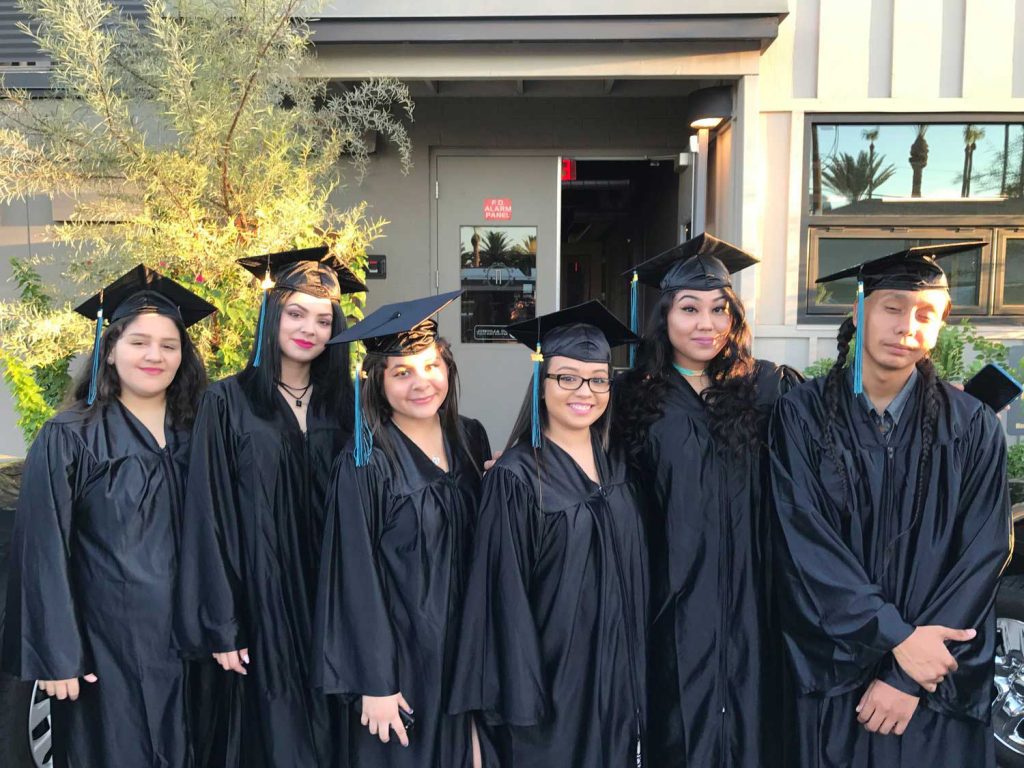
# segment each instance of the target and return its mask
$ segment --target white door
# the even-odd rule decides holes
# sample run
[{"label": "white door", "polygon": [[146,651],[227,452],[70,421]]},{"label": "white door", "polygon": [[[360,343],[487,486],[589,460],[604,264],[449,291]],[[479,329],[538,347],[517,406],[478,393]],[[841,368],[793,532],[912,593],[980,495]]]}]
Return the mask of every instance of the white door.
[{"label": "white door", "polygon": [[495,449],[503,448],[521,405],[530,376],[530,353],[524,346],[508,340],[501,327],[511,322],[556,310],[558,299],[558,267],[560,167],[559,156],[448,155],[437,153],[433,165],[436,200],[434,259],[439,292],[464,288],[459,308],[440,313],[440,333],[450,341],[461,374],[460,412],[483,421]]}]

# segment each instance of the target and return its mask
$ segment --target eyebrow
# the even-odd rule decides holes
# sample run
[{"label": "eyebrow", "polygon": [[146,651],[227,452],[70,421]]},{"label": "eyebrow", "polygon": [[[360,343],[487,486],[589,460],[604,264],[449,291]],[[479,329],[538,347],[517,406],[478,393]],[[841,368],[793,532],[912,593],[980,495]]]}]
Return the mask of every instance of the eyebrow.
[{"label": "eyebrow", "polygon": [[[152,335],[139,332],[132,332],[125,334],[125,338],[130,338],[149,339],[153,338]],[[159,337],[159,340],[163,342],[171,341],[176,342],[181,342],[180,338],[176,336],[168,336],[166,337]]]},{"label": "eyebrow", "polygon": [[[701,301],[700,297],[695,296],[690,294],[682,294],[677,297],[676,301],[681,301],[685,299],[690,299],[696,301]],[[726,301],[726,297],[720,295],[710,300],[713,302],[722,301]]]}]

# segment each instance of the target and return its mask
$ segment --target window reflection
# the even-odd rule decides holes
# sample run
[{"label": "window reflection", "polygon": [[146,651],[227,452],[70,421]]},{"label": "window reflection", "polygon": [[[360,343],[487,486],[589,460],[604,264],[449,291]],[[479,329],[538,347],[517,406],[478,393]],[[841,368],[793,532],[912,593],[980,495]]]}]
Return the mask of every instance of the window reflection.
[{"label": "window reflection", "polygon": [[460,226],[462,307],[461,339],[465,343],[509,342],[514,340],[503,330],[508,324],[535,317],[535,292],[537,273],[537,228],[533,226],[480,226]]},{"label": "window reflection", "polygon": [[908,215],[921,214],[1024,213],[1024,123],[841,124],[817,122],[811,126],[809,210],[812,215]]}]

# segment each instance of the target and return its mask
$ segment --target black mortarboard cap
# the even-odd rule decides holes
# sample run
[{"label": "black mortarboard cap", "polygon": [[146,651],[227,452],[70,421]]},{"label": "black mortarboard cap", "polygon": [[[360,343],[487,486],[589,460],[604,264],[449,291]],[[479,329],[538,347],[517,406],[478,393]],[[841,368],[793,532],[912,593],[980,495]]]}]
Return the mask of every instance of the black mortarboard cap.
[{"label": "black mortarboard cap", "polygon": [[343,294],[365,292],[367,287],[337,256],[329,252],[329,246],[322,246],[294,250],[238,259],[237,263],[261,280],[268,274],[276,290],[297,291],[320,298],[339,300]]},{"label": "black mortarboard cap", "polygon": [[686,289],[699,290],[712,290],[732,286],[730,275],[757,263],[759,259],[733,245],[705,232],[644,262],[623,273],[627,275],[635,273],[640,282],[659,289],[664,292]]},{"label": "black mortarboard cap", "polygon": [[188,327],[214,313],[216,308],[175,281],[165,277],[143,265],[139,264],[75,308],[76,312],[94,321],[102,308],[102,318],[112,322],[135,314],[154,313],[165,315]]},{"label": "black mortarboard cap", "polygon": [[964,242],[918,246],[877,258],[817,279],[818,284],[849,278],[854,278],[863,283],[865,295],[880,289],[913,291],[949,287],[947,276],[936,261],[944,257],[977,249],[985,245],[985,241],[968,241]]},{"label": "black mortarboard cap", "polygon": [[592,301],[506,326],[506,330],[512,337],[533,350],[540,341],[545,357],[559,355],[586,362],[608,362],[611,348],[622,344],[639,342],[639,338],[612,314],[599,300]]},{"label": "black mortarboard cap", "polygon": [[329,344],[360,341],[365,343],[368,352],[389,356],[414,354],[430,346],[437,339],[437,324],[431,317],[460,296],[462,290],[384,305],[330,340]]}]

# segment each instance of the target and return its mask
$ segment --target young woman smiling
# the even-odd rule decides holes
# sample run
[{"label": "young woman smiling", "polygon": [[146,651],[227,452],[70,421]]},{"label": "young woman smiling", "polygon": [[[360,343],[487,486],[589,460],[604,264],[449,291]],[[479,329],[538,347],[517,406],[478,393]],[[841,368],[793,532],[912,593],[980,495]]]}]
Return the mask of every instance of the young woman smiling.
[{"label": "young woman smiling", "polygon": [[53,764],[102,768],[113,765],[184,767],[192,765],[186,718],[188,679],[184,663],[170,650],[174,579],[184,480],[194,408],[206,381],[205,372],[185,329],[215,310],[179,285],[140,265],[76,309],[101,325],[104,314],[112,322],[97,340],[92,364],[73,386],[73,404],[45,424],[28,453],[16,515],[2,654],[3,670],[21,679],[34,680],[53,698]]},{"label": "young woman smiling", "polygon": [[659,288],[661,296],[638,356],[636,369],[624,376],[616,392],[616,433],[627,447],[647,498],[652,573],[651,684],[651,754],[653,764],[667,768],[774,768],[781,765],[781,640],[773,611],[770,520],[771,516],[766,445],[767,416],[781,389],[800,379],[796,373],[753,358],[743,307],[731,286],[730,274],[757,262],[752,256],[706,233],[636,267],[639,281]]},{"label": "young woman smiling", "polygon": [[506,451],[484,478],[480,514],[452,687],[451,712],[477,712],[487,766],[510,768],[583,768],[644,765],[647,568],[642,521],[621,456],[609,445],[611,348],[635,337],[597,301],[507,327],[512,336],[536,351],[534,376]]},{"label": "young woman smiling", "polygon": [[310,641],[327,489],[332,463],[352,431],[348,345],[327,346],[327,341],[347,325],[339,304],[342,294],[366,289],[325,247],[241,260],[244,267],[266,278],[264,300],[248,366],[240,373],[212,385],[200,406],[195,426],[187,492],[177,610],[177,642],[186,655],[213,657],[234,679],[223,681],[217,697],[224,707],[215,751],[202,757],[214,765],[250,768],[314,768],[335,765],[346,758],[347,743],[336,704],[310,690]]},{"label": "young woman smiling", "polygon": [[342,694],[355,704],[352,716],[352,764],[367,768],[473,768],[472,725],[468,717],[447,715],[448,678],[454,659],[455,628],[463,595],[468,547],[474,527],[483,462],[491,456],[486,434],[479,422],[458,416],[456,367],[448,343],[436,336],[436,323],[430,318],[458,295],[447,294],[380,308],[334,341],[365,341],[367,349],[360,388],[360,412],[364,423],[335,465],[324,544],[317,610],[315,683],[328,693]]}]

